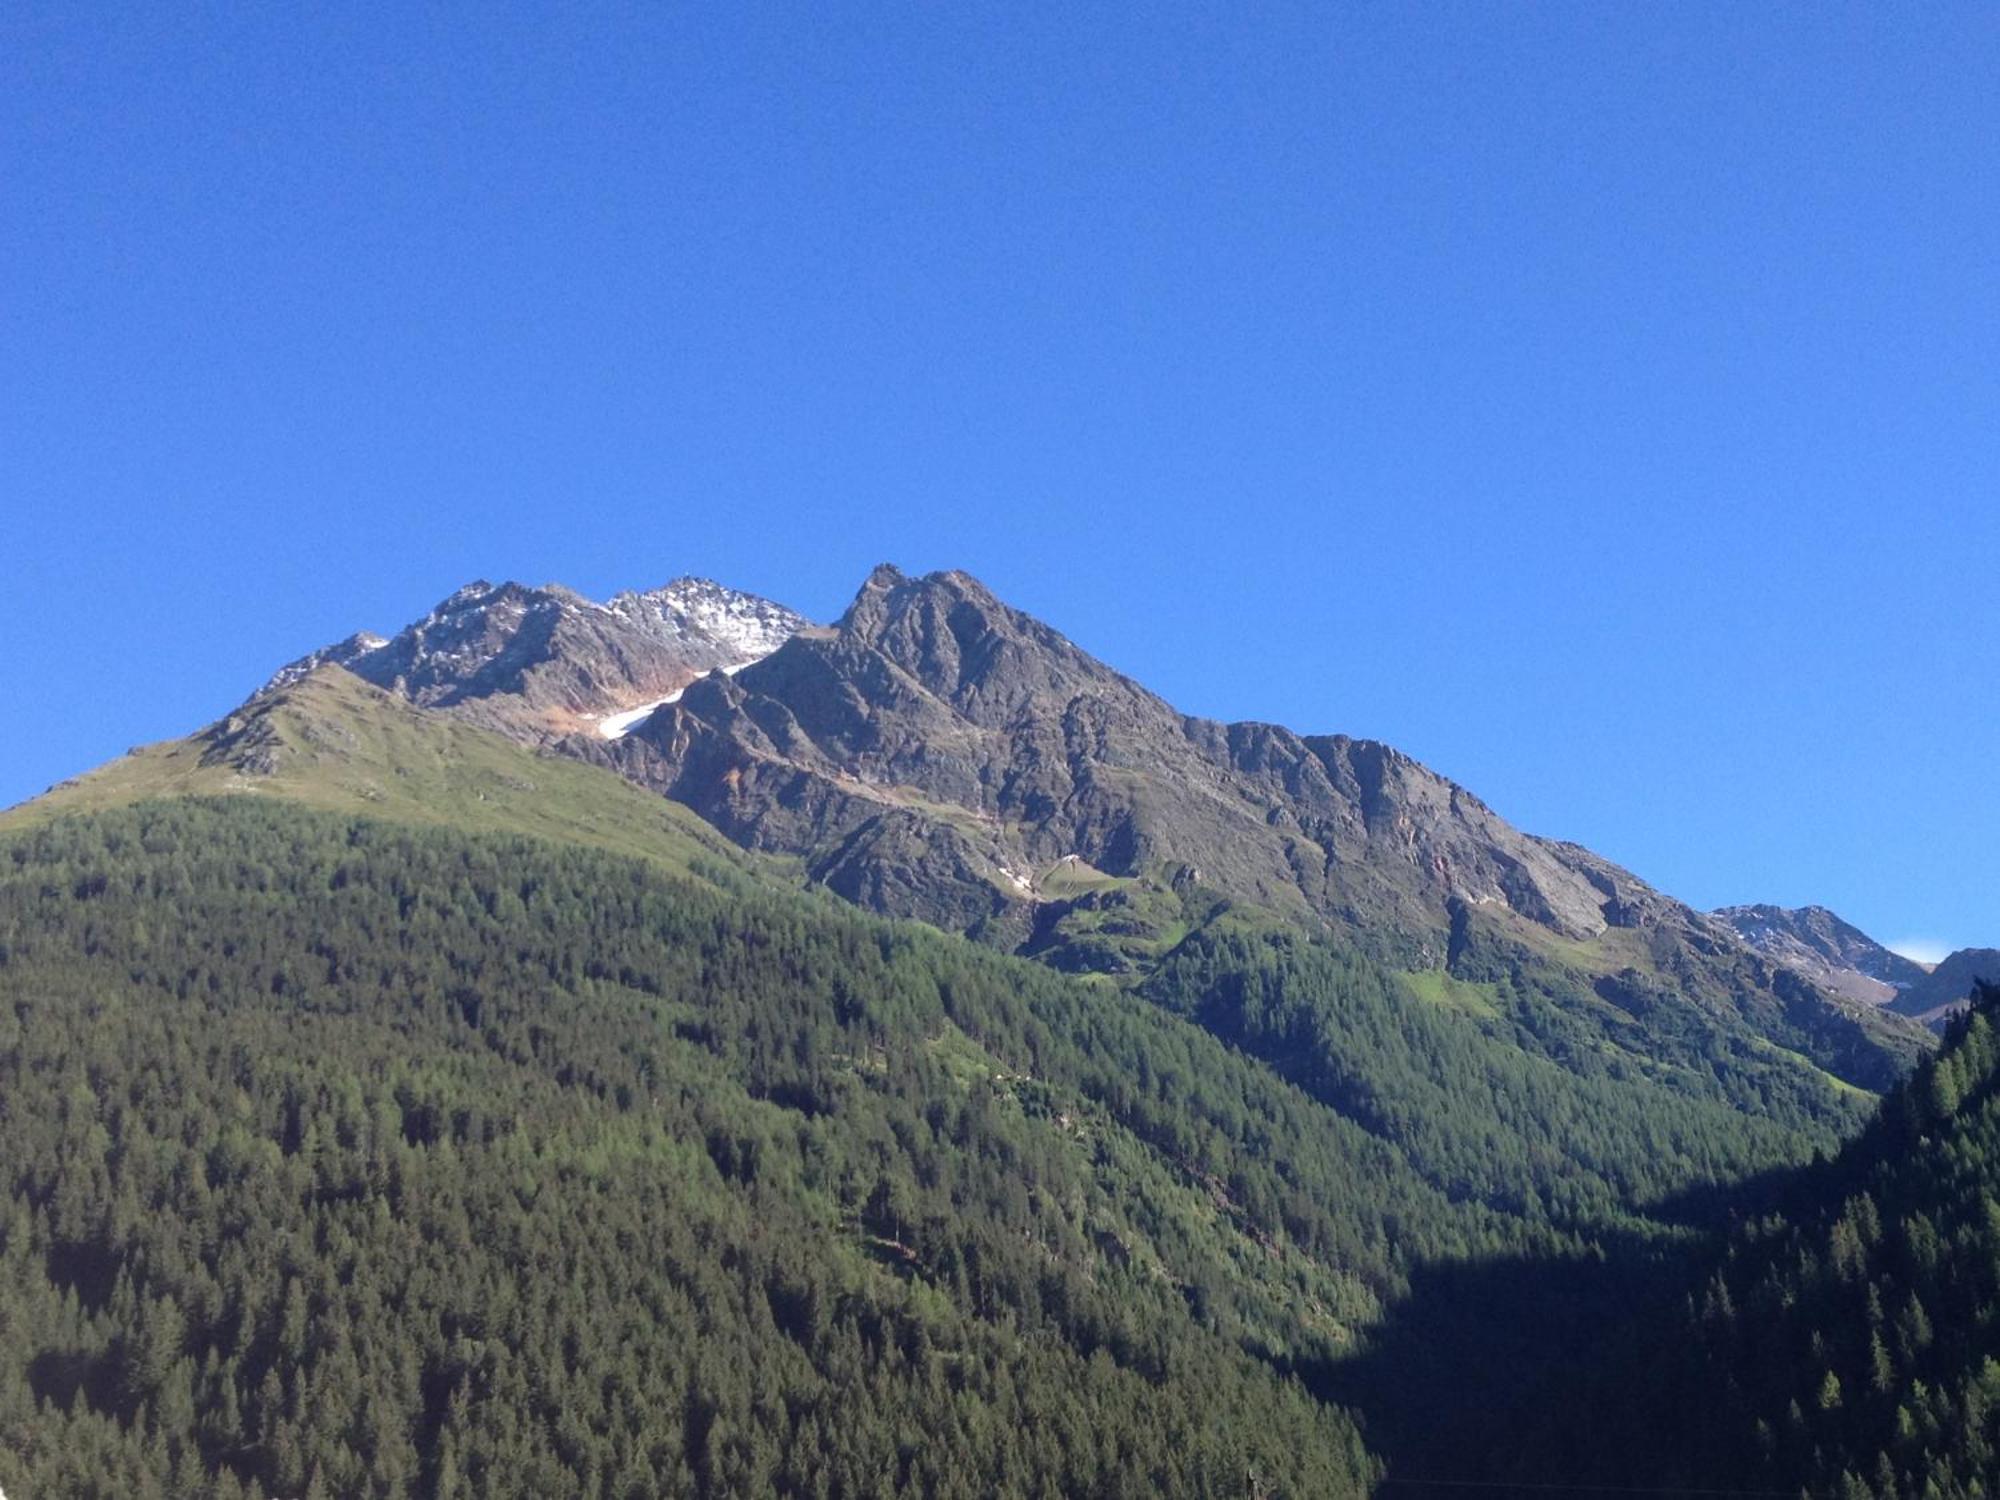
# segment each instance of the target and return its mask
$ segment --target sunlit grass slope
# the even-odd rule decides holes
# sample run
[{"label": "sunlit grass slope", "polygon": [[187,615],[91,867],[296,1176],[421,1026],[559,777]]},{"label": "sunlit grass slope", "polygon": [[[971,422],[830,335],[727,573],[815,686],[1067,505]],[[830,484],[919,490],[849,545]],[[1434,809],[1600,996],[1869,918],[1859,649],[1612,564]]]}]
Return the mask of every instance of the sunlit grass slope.
[{"label": "sunlit grass slope", "polygon": [[724,872],[780,874],[781,865],[746,854],[687,809],[629,783],[612,772],[532,750],[496,734],[411,707],[337,667],[325,667],[289,687],[260,698],[194,736],[142,747],[0,815],[0,832],[35,826],[67,813],[94,812],[160,799],[199,797],[250,797],[403,823],[547,838],[645,858],[675,870],[715,878]]}]

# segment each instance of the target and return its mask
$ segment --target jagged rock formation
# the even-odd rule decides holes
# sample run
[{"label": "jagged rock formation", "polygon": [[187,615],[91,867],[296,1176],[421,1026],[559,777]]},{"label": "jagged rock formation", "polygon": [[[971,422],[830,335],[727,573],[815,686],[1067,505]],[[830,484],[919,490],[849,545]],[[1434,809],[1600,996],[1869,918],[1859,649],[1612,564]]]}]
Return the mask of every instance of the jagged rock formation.
[{"label": "jagged rock formation", "polygon": [[616,744],[577,737],[565,744],[691,806],[744,845],[804,855],[814,878],[875,909],[1022,941],[1072,902],[1077,873],[1227,898],[1342,929],[1370,947],[1419,966],[1446,962],[1455,928],[1486,919],[1559,943],[1589,943],[1623,931],[1625,948],[1740,958],[1734,934],[1579,846],[1523,835],[1472,794],[1384,744],[1340,736],[1302,736],[1268,723],[1223,724],[1187,716],[956,571],[912,579],[887,566],[876,570],[833,630],[803,633],[734,678],[707,677]]},{"label": "jagged rock formation", "polygon": [[440,709],[531,743],[573,731],[620,734],[639,716],[710,670],[734,671],[769,653],[807,623],[801,615],[766,600],[701,579],[683,578],[646,593],[626,592],[601,605],[563,587],[477,581],[453,593],[423,618],[389,638],[363,632],[284,667],[265,687],[267,692],[292,684],[322,665],[335,664],[422,707]]},{"label": "jagged rock formation", "polygon": [[1885,947],[1826,908],[1817,906],[1789,909],[1767,904],[1731,906],[1712,914],[1730,925],[1747,943],[1774,961],[1803,974],[1827,990],[1867,1004],[1891,1005],[1901,993],[1925,980],[1927,968]]}]

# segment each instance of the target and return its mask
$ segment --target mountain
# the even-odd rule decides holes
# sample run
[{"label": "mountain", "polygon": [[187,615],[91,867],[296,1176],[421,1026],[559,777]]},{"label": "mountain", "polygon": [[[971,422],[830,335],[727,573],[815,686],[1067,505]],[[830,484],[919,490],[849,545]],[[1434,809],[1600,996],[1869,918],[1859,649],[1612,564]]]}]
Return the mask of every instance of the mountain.
[{"label": "mountain", "polygon": [[1892,1001],[1891,1009],[1940,1027],[1952,1016],[1964,1010],[1978,983],[2000,984],[2000,948],[1968,948],[1952,952]]},{"label": "mountain", "polygon": [[1475,797],[1380,743],[1191,719],[957,572],[912,579],[882,567],[832,630],[817,630],[783,607],[694,579],[597,605],[565,589],[472,583],[392,638],[361,634],[282,669],[265,691],[279,690],[324,665],[337,665],[411,702],[603,764],[685,802],[746,845],[804,855],[822,882],[872,908],[958,927],[981,925],[1027,940],[1078,892],[1130,880],[1200,888],[1292,916],[1321,918],[1432,963],[1444,957],[1455,908],[1505,910],[1570,942],[1598,939],[1610,928],[1696,920],[1631,877],[1578,848],[1521,836]]},{"label": "mountain", "polygon": [[618,621],[646,610],[509,584],[470,587],[392,640],[368,636],[287,669],[234,713],[185,740],[143,749],[0,816],[0,1099],[0,1324],[0,1481],[10,1493],[267,1495],[1358,1494],[1380,1477],[1459,1480],[1509,1472],[1473,1422],[1529,1430],[1533,1393],[1559,1386],[1625,1317],[1626,1267],[1652,1296],[1745,1210],[1737,1195],[1837,1151],[1929,1040],[1913,1021],[1841,998],[1585,850],[1520,834],[1469,793],[1383,745],[1188,718],[960,573],[915,579],[879,569],[837,623],[730,632],[646,626],[656,676]]},{"label": "mountain", "polygon": [[412,704],[608,770],[688,807],[744,849],[799,860],[810,880],[881,915],[913,917],[1064,968],[1138,982],[1185,939],[1221,921],[1329,935],[1399,969],[1482,980],[1524,974],[1611,1044],[1654,1058],[1667,1046],[1688,1058],[1743,1030],[1866,1088],[1883,1088],[1926,1044],[1905,1025],[1748,948],[1727,923],[1697,913],[1580,846],[1522,834],[1473,794],[1380,742],[1191,718],[958,571],[913,578],[881,566],[833,627],[815,627],[782,606],[694,579],[597,605],[566,589],[473,583],[391,639],[361,635],[282,670],[267,694],[325,666],[342,666]]},{"label": "mountain", "polygon": [[1453,901],[1518,908],[1566,939],[1602,933],[1609,892],[1561,851],[1515,834],[1479,801],[1385,746],[1337,738],[1303,740],[1278,727],[1192,720],[958,572],[913,579],[879,568],[832,631],[802,634],[733,680],[702,682],[615,743],[577,748],[686,803],[747,846],[804,854],[815,877],[868,907],[956,928],[984,927],[1029,943],[1059,920],[1077,882],[1131,881],[1212,892],[1299,917],[1329,918],[1441,959]]},{"label": "mountain", "polygon": [[1586,976],[1602,1001],[1625,1010],[1652,1009],[1656,993],[1677,992],[1708,1012],[1776,1028],[1841,1075],[1879,1087],[1919,1048],[1896,1023],[1808,987],[1746,948],[1729,926],[1693,911],[1583,848],[1521,834],[1473,794],[1381,743],[1189,717],[956,571],[915,578],[880,567],[832,629],[804,631],[734,677],[708,676],[615,741],[573,734],[557,745],[686,804],[743,846],[802,857],[811,878],[873,911],[922,919],[1075,969],[1139,973],[1224,911],[1334,934],[1401,968],[1454,969],[1482,944],[1523,951]]},{"label": "mountain", "polygon": [[1713,915],[1729,924],[1749,945],[1776,963],[1799,973],[1830,993],[1873,1005],[1941,1029],[1950,1017],[1964,1010],[1978,982],[2000,983],[2000,949],[1958,949],[1936,965],[1920,964],[1886,948],[1821,906],[1787,909],[1765,904],[1723,908]]},{"label": "mountain", "polygon": [[531,743],[565,732],[620,734],[635,718],[710,671],[732,672],[768,654],[807,622],[784,606],[701,579],[683,577],[649,593],[625,592],[601,605],[563,587],[477,581],[451,594],[426,616],[387,638],[364,631],[288,665],[272,678],[265,691],[281,689],[325,665],[337,665],[422,707],[442,710]]},{"label": "mountain", "polygon": [[1888,949],[1822,906],[1789,909],[1763,904],[1725,907],[1712,914],[1732,927],[1749,944],[1774,961],[1803,974],[1831,992],[1868,1004],[1893,1005],[1901,994],[1924,982],[1929,969]]}]

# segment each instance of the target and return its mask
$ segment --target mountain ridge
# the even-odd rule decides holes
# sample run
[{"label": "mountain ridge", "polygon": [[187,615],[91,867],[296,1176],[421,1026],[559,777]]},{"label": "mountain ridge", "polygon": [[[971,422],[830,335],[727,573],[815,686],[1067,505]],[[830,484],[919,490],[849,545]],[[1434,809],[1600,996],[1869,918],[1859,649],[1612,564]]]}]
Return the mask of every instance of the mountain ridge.
[{"label": "mountain ridge", "polygon": [[0,833],[22,830],[62,817],[151,801],[193,797],[276,801],[400,822],[532,835],[637,855],[681,873],[722,870],[747,872],[756,861],[687,810],[571,758],[539,753],[503,736],[448,715],[424,711],[333,664],[324,664],[279,686],[266,686],[238,709],[184,739],[145,746],[0,813]]},{"label": "mountain ridge", "polygon": [[1833,991],[1870,1004],[1887,1005],[1926,976],[1928,969],[1888,948],[1823,906],[1813,905],[1790,909],[1762,903],[1720,908],[1712,915],[1728,923],[1753,947],[1811,977]]},{"label": "mountain ridge", "polygon": [[1923,964],[1892,951],[1823,906],[1790,909],[1760,904],[1723,908],[1712,914],[1730,924],[1753,948],[1832,991],[1938,1028],[1965,1008],[1978,983],[2000,983],[2000,949],[1971,947],[1955,950],[1936,964]]},{"label": "mountain ridge", "polygon": [[[1522,975],[1618,1047],[1685,1049],[1675,1030],[1692,1024],[1717,1045],[1741,1027],[1864,1088],[1882,1088],[1929,1043],[1907,1020],[1829,992],[1744,943],[1728,924],[1690,909],[1581,846],[1521,833],[1474,794],[1382,742],[1189,716],[958,570],[912,577],[887,564],[873,570],[834,625],[821,627],[772,602],[691,579],[601,606],[565,588],[474,581],[393,637],[359,636],[284,670],[244,710],[344,649],[406,711],[496,733],[550,760],[582,761],[688,808],[736,847],[796,862],[809,881],[879,914],[915,918],[1060,967],[1136,984],[1191,934],[1219,924],[1296,930],[1351,945],[1393,968],[1485,982],[1496,974]],[[716,618],[748,622],[751,637],[712,627]]]},{"label": "mountain ridge", "polygon": [[[747,840],[851,841],[871,811],[851,804],[954,806],[1001,830],[980,849],[958,851],[1005,896],[992,874],[1076,857],[1115,876],[1134,877],[1151,861],[1196,867],[1243,898],[1330,913],[1367,907],[1369,893],[1345,889],[1344,874],[1364,842],[1403,839],[1413,864],[1429,864],[1440,884],[1420,922],[1407,888],[1382,904],[1407,927],[1443,932],[1447,897],[1521,907],[1568,939],[1602,933],[1620,872],[1577,849],[1518,835],[1476,796],[1386,744],[1253,722],[1227,724],[1186,715],[1033,618],[1011,609],[963,571],[909,577],[886,565],[873,573],[829,635],[800,636],[727,684],[707,683],[634,732],[654,754],[625,743],[604,754],[636,779],[670,791]],[[810,797],[793,785],[782,794],[811,805],[806,828],[773,829],[772,809],[745,795],[742,783],[775,765],[816,780]],[[703,756],[705,740],[728,748],[720,769]],[[1643,900],[1641,882],[1624,877],[1630,894]]]},{"label": "mountain ridge", "polygon": [[325,665],[336,665],[423,708],[446,710],[529,743],[594,727],[674,694],[708,671],[738,669],[768,653],[809,622],[783,605],[702,578],[684,576],[649,592],[623,591],[601,604],[561,585],[532,586],[478,579],[455,590],[423,617],[388,637],[363,631],[281,667],[260,692],[283,688]]}]

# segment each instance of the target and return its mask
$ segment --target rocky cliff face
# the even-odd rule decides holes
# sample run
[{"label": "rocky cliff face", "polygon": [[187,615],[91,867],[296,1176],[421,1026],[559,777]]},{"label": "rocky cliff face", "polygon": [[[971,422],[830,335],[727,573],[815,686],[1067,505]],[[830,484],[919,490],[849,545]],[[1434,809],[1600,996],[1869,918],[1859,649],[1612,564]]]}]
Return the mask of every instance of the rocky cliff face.
[{"label": "rocky cliff face", "polygon": [[1823,906],[1792,909],[1760,904],[1722,908],[1713,915],[1730,925],[1745,942],[1770,959],[1800,973],[1832,992],[1871,1005],[1892,1005],[1902,993],[1926,980],[1926,968],[1889,950]]},{"label": "rocky cliff face", "polygon": [[439,709],[531,743],[564,733],[622,733],[635,716],[711,670],[737,670],[774,650],[807,622],[785,607],[702,579],[682,578],[649,593],[626,592],[601,605],[567,589],[478,581],[455,592],[423,618],[388,638],[364,632],[293,663],[275,675],[264,691],[287,687],[326,663],[339,666],[422,707]]},{"label": "rocky cliff face", "polygon": [[1643,1027],[1678,1004],[1808,1045],[1841,1075],[1869,1082],[1915,1045],[1896,1016],[1824,993],[1814,973],[1746,944],[1730,923],[1694,912],[1584,848],[1522,834],[1474,795],[1383,743],[1189,717],[957,571],[912,578],[880,567],[833,627],[814,627],[781,606],[695,579],[598,604],[564,589],[473,583],[394,637],[358,636],[280,672],[266,694],[332,662],[416,705],[597,765],[688,806],[741,846],[800,858],[809,878],[876,912],[925,920],[1072,969],[1142,972],[1194,930],[1224,918],[1332,933],[1399,968],[1535,974]]},{"label": "rocky cliff face", "polygon": [[707,676],[616,742],[574,735],[563,746],[686,803],[746,846],[804,855],[814,877],[869,907],[1029,944],[1077,903],[1139,886],[1189,899],[1228,899],[1344,930],[1413,964],[1439,964],[1469,914],[1526,925],[1558,941],[1587,942],[1613,929],[1681,932],[1734,947],[1733,935],[1585,850],[1519,833],[1475,796],[1384,744],[1338,736],[1302,736],[1272,724],[1225,724],[1189,717],[956,571],[915,578],[878,568],[832,630],[795,632],[777,651],[732,677]]}]

